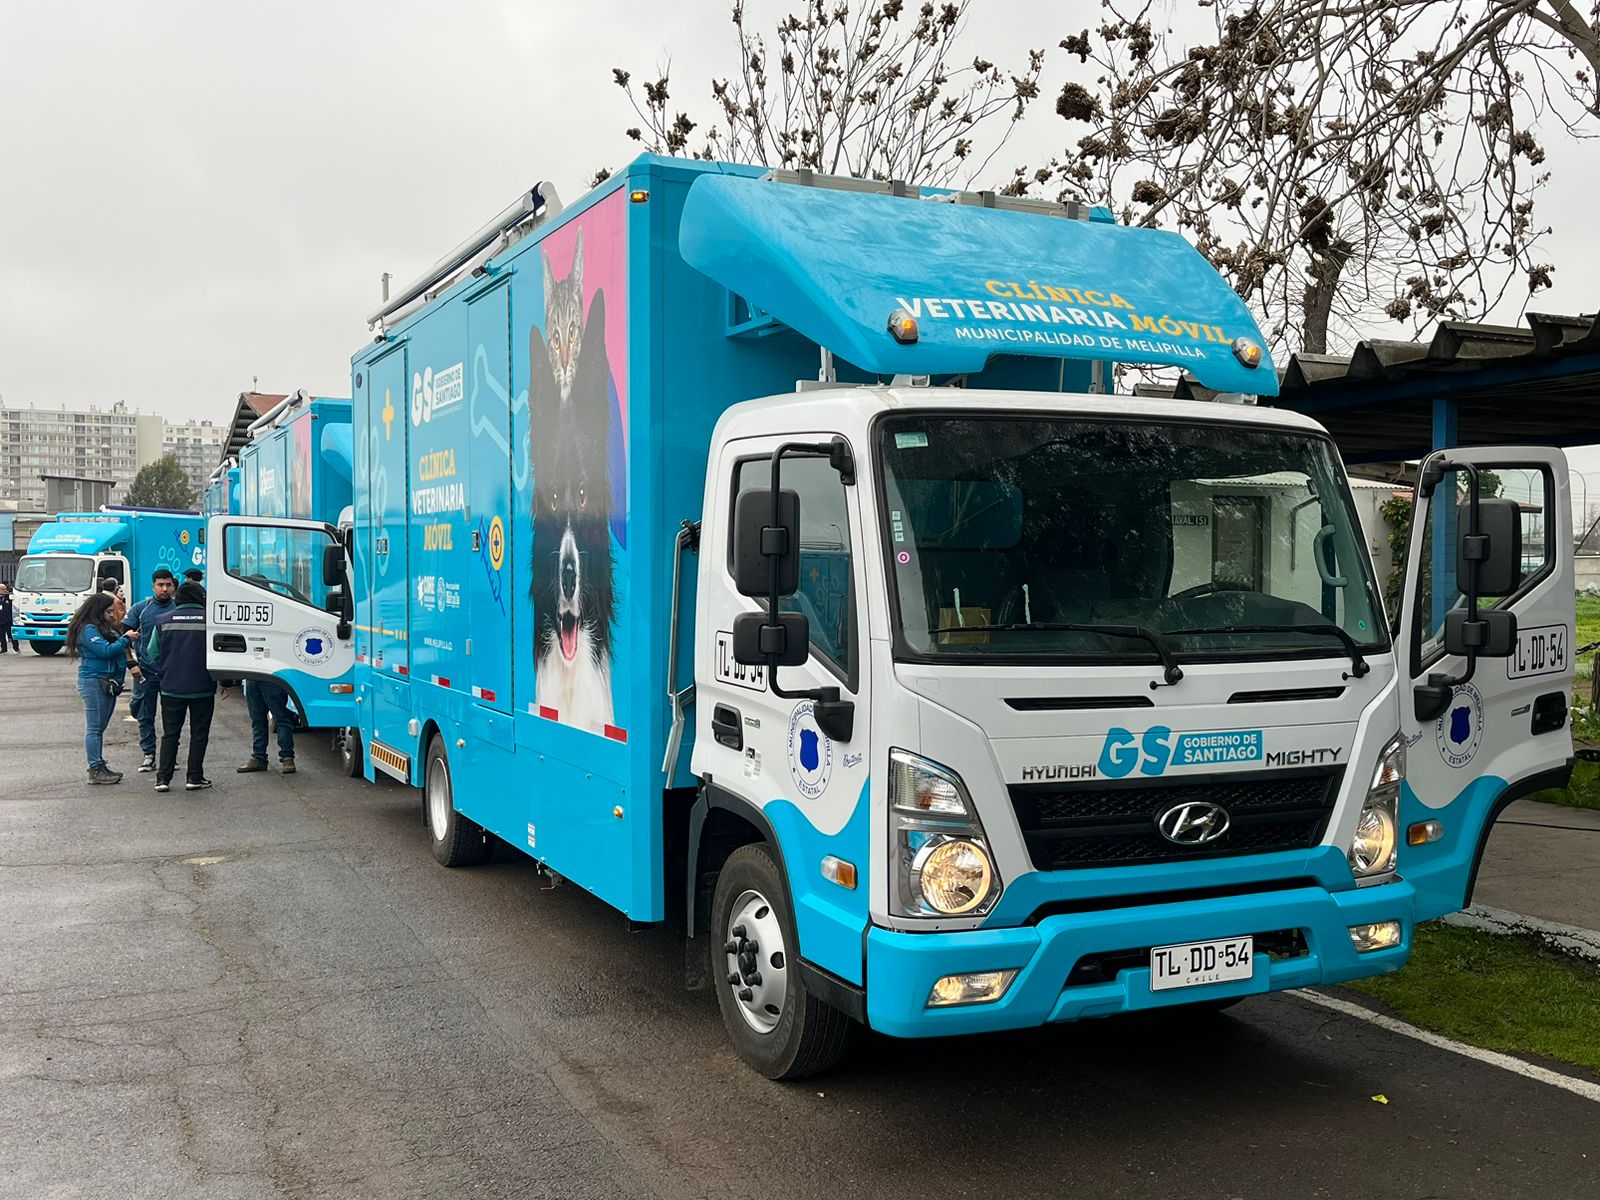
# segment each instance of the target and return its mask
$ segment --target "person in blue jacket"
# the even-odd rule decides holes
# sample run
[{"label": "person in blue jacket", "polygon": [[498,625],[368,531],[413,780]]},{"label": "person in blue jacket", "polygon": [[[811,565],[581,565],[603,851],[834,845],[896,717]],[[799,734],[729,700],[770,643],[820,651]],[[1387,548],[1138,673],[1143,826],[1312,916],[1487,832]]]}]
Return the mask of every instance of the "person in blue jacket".
[{"label": "person in blue jacket", "polygon": [[162,732],[156,774],[155,791],[168,792],[176,769],[178,744],[186,717],[190,727],[185,791],[207,790],[213,786],[204,774],[204,763],[218,686],[206,667],[206,634],[205,591],[201,585],[188,580],[177,589],[174,606],[155,618],[146,652],[159,677]]},{"label": "person in blue jacket", "polygon": [[113,712],[126,674],[128,650],[137,641],[138,631],[120,633],[113,615],[115,596],[98,590],[76,612],[68,625],[66,640],[69,654],[79,657],[77,690],[84,703],[86,724],[85,744],[90,784],[114,784],[120,782],[123,774],[111,770],[105,762],[103,751],[104,730]]}]

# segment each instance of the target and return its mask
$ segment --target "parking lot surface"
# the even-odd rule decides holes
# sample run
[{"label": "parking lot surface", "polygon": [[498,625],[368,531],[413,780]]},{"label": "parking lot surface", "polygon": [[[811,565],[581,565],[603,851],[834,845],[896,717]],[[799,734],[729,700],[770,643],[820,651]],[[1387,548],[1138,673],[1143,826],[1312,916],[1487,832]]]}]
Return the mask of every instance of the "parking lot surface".
[{"label": "parking lot surface", "polygon": [[449,872],[430,858],[416,792],[341,778],[322,737],[302,734],[297,775],[234,775],[246,752],[248,722],[238,695],[219,705],[208,764],[213,792],[154,794],[120,711],[109,731],[108,760],[129,774],[117,787],[86,787],[73,662],[30,655],[0,658],[0,1195],[7,1197],[941,1197],[1594,1197],[1600,1194],[1600,1104],[1285,995],[1252,999],[1219,1017],[1107,1020],[980,1039],[904,1042],[868,1035],[836,1074],[796,1085],[772,1084],[746,1069],[727,1046],[712,996],[682,990],[682,939],[668,928],[630,933],[621,915],[571,886],[550,889],[526,857],[504,848],[486,866]]}]

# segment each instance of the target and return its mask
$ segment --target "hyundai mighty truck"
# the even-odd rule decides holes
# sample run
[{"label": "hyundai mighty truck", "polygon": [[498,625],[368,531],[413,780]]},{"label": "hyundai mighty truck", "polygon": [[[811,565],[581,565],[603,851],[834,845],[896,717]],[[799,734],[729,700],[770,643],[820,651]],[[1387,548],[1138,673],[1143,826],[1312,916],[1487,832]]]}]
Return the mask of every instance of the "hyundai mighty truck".
[{"label": "hyundai mighty truck", "polygon": [[37,654],[54,655],[64,646],[67,626],[78,607],[94,593],[100,579],[111,578],[123,586],[130,603],[148,593],[151,572],[165,566],[181,579],[184,571],[205,565],[205,523],[198,513],[108,506],[96,512],[63,513],[38,528],[18,566],[14,587],[14,633],[19,642],[27,642]]},{"label": "hyundai mighty truck", "polygon": [[[376,336],[353,357],[354,523],[213,517],[212,668],[278,678],[310,712],[356,731],[359,771],[415,788],[435,858],[457,868],[508,845],[642,924],[682,920],[690,984],[712,989],[737,1052],[768,1077],[798,1078],[836,1062],[857,1025],[908,1038],[959,1035],[1186,1005],[1219,1009],[1250,995],[1393,972],[1407,960],[1416,924],[1464,906],[1494,818],[1510,800],[1567,778],[1574,597],[1566,459],[1541,446],[1446,449],[1421,463],[1400,612],[1387,620],[1337,447],[1314,420],[1252,403],[1278,389],[1257,323],[1223,279],[1176,233],[1114,225],[1103,212],[1000,197],[645,156],[567,208],[541,183],[369,318]],[[1228,402],[1156,401],[1109,393],[1115,363],[1181,368]],[[293,580],[258,551],[286,543],[313,577]]]}]

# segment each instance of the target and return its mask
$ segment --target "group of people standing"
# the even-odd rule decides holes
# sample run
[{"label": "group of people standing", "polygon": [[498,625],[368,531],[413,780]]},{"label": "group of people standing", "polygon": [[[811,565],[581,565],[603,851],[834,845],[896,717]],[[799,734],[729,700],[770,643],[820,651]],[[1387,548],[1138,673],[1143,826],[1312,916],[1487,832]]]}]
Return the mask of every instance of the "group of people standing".
[{"label": "group of people standing", "polygon": [[[142,761],[138,771],[155,773],[155,791],[168,792],[173,783],[183,725],[190,726],[184,789],[193,792],[213,787],[203,770],[218,690],[225,698],[231,683],[214,679],[206,666],[206,595],[200,571],[189,571],[181,585],[171,571],[162,567],[152,574],[151,594],[129,608],[122,602],[114,581],[108,581],[77,610],[67,628],[67,651],[79,658],[77,689],[85,707],[85,746],[90,784],[116,784],[124,777],[104,761],[104,733],[129,674],[133,675],[132,714],[138,724]],[[252,722],[252,755],[238,773],[266,771],[267,718],[270,713],[277,727],[281,772],[294,773],[293,715],[288,708],[286,691],[275,683],[251,680],[244,687]]]}]

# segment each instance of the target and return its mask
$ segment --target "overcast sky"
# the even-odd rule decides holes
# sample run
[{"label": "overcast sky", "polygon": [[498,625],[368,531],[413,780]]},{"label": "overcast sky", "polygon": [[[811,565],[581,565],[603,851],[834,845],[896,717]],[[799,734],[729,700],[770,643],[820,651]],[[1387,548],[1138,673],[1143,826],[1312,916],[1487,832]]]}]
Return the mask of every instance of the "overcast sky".
[{"label": "overcast sky", "polygon": [[[121,400],[171,418],[228,418],[237,394],[258,377],[260,390],[349,394],[348,359],[368,338],[363,317],[377,304],[382,271],[405,283],[539,179],[550,179],[570,202],[599,167],[621,165],[638,150],[622,133],[635,120],[609,69],[623,65],[642,77],[670,55],[678,95],[700,103],[709,74],[732,66],[724,0],[534,2],[238,3],[0,0],[0,394],[8,404],[79,405]],[[1559,182],[1540,207],[1558,230],[1547,244],[1558,284],[1532,307],[1553,313],[1595,310],[1600,249],[1576,149],[1551,154]],[[1048,8],[1026,0],[980,0],[967,45],[1007,66],[1094,18],[1098,4],[1061,5],[1062,29],[1040,20]],[[1066,64],[1055,50],[1044,96],[996,167],[1040,158],[1064,140],[1052,103]],[[1583,454],[1579,466],[1600,471],[1600,454]],[[754,0],[757,18],[778,6]]]}]

